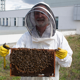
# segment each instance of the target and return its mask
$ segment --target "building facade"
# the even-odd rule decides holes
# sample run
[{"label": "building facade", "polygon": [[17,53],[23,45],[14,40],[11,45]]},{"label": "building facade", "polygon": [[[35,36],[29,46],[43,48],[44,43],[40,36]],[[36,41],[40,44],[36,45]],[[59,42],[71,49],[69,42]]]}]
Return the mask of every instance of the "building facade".
[{"label": "building facade", "polygon": [[[51,8],[55,16],[56,20],[56,29],[61,30],[77,30],[75,29],[80,28],[80,0],[54,0],[48,1],[50,0],[45,0],[43,1],[50,5]],[[30,9],[19,9],[21,10],[16,10],[4,11],[0,11],[0,26],[5,27],[21,27],[25,26],[25,17],[27,13]]]},{"label": "building facade", "polygon": [[21,26],[19,27],[24,26],[25,26],[25,15],[27,14],[28,10],[29,9],[23,9],[21,10],[15,10],[5,11],[1,11],[0,14],[0,26],[10,26],[8,27],[12,26],[11,27],[17,26]]},{"label": "building facade", "polygon": [[80,29],[80,0],[49,0],[51,1],[47,0],[44,0],[44,3],[45,1],[48,5],[49,3],[49,5],[52,9],[54,14],[57,18],[58,25],[58,29],[62,30],[63,29],[64,30],[77,29],[75,30]]},{"label": "building facade", "polygon": [[47,0],[45,0],[43,1],[50,5],[50,7],[62,7],[73,6],[79,4],[80,4],[80,0],[49,0],[51,1]]}]

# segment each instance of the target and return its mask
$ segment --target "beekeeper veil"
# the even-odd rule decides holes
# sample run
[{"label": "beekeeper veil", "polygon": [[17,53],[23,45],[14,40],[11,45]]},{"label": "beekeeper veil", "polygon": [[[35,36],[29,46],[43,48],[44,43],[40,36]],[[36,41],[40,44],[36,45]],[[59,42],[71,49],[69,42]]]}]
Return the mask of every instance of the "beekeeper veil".
[{"label": "beekeeper veil", "polygon": [[53,36],[54,36],[56,27],[55,19],[52,11],[49,6],[45,3],[41,2],[42,3],[39,3],[32,7],[32,8],[27,14],[25,19],[26,25],[26,26],[28,30],[31,35],[32,36],[36,38],[49,38]]}]

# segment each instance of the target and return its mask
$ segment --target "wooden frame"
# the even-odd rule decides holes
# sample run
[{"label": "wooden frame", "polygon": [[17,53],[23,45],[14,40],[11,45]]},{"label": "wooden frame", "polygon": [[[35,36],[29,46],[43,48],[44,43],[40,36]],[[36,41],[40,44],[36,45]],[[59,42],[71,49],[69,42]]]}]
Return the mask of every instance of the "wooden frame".
[{"label": "wooden frame", "polygon": [[[10,76],[26,76],[29,77],[30,75],[31,77],[55,77],[55,50],[52,50],[52,49],[28,49],[28,48],[11,48],[11,54],[10,54]],[[15,58],[14,60],[16,59],[16,57],[12,57],[13,52],[15,55],[19,56],[20,54],[18,53],[19,55],[17,55],[17,52],[21,52],[21,50],[26,51],[28,50],[28,51],[31,51],[32,50],[32,52],[34,53],[33,51],[36,50],[36,51],[40,51],[43,50],[43,51],[48,51],[52,57],[53,61],[51,61],[52,66],[51,67],[46,67],[42,72],[28,73],[26,72],[21,70],[19,70],[19,68],[16,67],[16,65],[13,65],[13,63],[12,63],[12,58]],[[25,59],[27,59],[26,57]],[[21,71],[20,73],[19,71]],[[24,53],[21,53],[24,54]],[[49,73],[49,72],[51,72]],[[27,70],[26,70],[27,71]],[[19,73],[18,72],[19,72]]]}]

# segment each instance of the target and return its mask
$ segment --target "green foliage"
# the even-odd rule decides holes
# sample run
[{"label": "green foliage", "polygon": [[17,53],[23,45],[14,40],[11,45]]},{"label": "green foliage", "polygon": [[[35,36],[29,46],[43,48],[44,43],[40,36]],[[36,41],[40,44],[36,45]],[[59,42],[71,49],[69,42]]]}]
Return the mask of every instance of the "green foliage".
[{"label": "green foliage", "polygon": [[60,80],[80,80],[80,35],[69,35],[71,36],[66,36],[66,38],[69,43],[69,44],[73,51],[72,60],[72,62],[71,67],[67,68],[65,68],[61,67],[60,70]]}]

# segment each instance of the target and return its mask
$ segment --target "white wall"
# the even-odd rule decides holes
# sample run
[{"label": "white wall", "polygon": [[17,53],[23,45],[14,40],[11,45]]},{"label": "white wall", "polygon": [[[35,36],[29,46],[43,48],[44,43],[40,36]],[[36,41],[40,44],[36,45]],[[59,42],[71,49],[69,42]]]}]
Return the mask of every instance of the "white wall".
[{"label": "white wall", "polygon": [[75,7],[71,6],[69,7],[58,7],[52,8],[53,12],[56,17],[57,15],[59,19],[58,22],[58,29],[77,29],[75,28],[80,27],[80,21],[77,21],[73,20],[73,8]]},{"label": "white wall", "polygon": [[19,23],[18,26],[23,26],[23,18],[19,17],[18,21],[19,19]]},{"label": "white wall", "polygon": [[29,10],[30,9],[22,9],[18,10],[14,10],[4,11],[0,11],[0,17],[3,17],[1,18],[6,17],[25,17],[27,13]]},{"label": "white wall", "polygon": [[[80,21],[75,21],[73,18],[73,11],[74,7],[72,6],[68,6],[70,7],[58,7],[52,8],[52,10],[55,16],[58,17],[59,21],[58,19],[58,29],[63,29],[61,30],[68,29],[77,29],[75,28],[80,27]],[[0,18],[9,18],[10,21],[8,25],[13,26],[14,26],[14,18],[17,18],[18,22],[17,20],[17,26],[23,26],[23,17],[25,17],[27,13],[29,10],[30,9],[26,10],[28,9],[21,9],[23,10],[19,10],[5,11],[1,11],[0,14]],[[2,23],[3,25],[3,20]]]},{"label": "white wall", "polygon": [[76,4],[80,4],[80,0],[44,0],[44,2],[45,2],[51,6],[52,7],[61,7],[70,6],[74,6]]},{"label": "white wall", "polygon": [[13,28],[14,24],[14,17],[12,17],[10,18],[11,22],[11,25]]},{"label": "white wall", "polygon": [[8,26],[11,26],[11,18],[9,16],[8,21]]},{"label": "white wall", "polygon": [[[4,19],[8,18],[8,26],[14,26],[14,18],[16,18],[16,26],[23,26],[23,17],[25,17],[27,13],[29,10],[30,9],[23,9],[19,10],[15,10],[5,11],[1,11],[0,14],[0,18],[2,18],[1,23],[3,26],[3,18],[6,18]],[[5,21],[5,23],[6,23],[6,22]]]},{"label": "white wall", "polygon": [[23,33],[27,32],[27,28],[25,27],[1,27],[0,25],[0,36],[3,35],[16,34],[23,34]]}]

